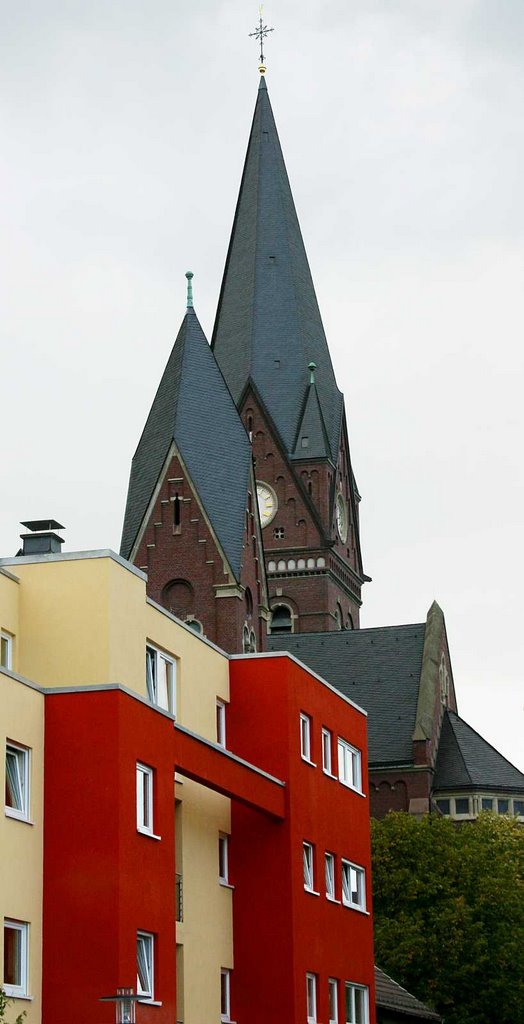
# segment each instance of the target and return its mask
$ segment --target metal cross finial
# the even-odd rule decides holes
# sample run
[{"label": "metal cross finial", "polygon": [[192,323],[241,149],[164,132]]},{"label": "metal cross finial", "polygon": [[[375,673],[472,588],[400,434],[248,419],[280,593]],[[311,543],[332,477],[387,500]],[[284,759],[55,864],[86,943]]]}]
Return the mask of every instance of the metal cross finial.
[{"label": "metal cross finial", "polygon": [[259,69],[262,75],[265,72],[263,45],[263,41],[270,32],[274,31],[274,28],[269,28],[263,24],[262,14],[263,8],[261,5],[259,11],[259,24],[255,31],[249,34],[250,37],[255,37],[260,44],[260,62]]}]

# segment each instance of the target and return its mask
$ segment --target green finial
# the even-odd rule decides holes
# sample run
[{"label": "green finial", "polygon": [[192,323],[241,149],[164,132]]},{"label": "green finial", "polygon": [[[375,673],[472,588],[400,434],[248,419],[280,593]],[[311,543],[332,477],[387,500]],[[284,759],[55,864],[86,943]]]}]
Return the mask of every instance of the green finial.
[{"label": "green finial", "polygon": [[315,371],[317,367],[316,363],[312,361],[308,364],[308,368],[310,372],[310,384],[314,384],[315,382]]},{"label": "green finial", "polygon": [[194,275],[192,271],[187,271],[185,275],[187,279],[187,307],[192,309],[193,304],[192,279]]}]

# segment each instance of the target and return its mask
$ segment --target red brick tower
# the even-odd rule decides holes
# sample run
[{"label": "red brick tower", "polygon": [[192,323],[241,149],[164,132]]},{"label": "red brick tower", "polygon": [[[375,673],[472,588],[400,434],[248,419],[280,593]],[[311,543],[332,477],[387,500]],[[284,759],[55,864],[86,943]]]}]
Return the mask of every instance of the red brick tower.
[{"label": "red brick tower", "polygon": [[351,466],[343,397],[337,386],[264,77],[260,84],[213,333],[212,349],[252,441],[271,610],[271,632],[314,632],[358,627],[364,575],[360,550],[358,512],[359,496]]},{"label": "red brick tower", "polygon": [[189,285],[188,308],[162,378],[132,462],[120,554],[148,573],[147,595],[196,630],[231,653],[264,649],[267,632],[267,597],[263,555],[250,444],[234,404],[192,306],[191,289]]}]

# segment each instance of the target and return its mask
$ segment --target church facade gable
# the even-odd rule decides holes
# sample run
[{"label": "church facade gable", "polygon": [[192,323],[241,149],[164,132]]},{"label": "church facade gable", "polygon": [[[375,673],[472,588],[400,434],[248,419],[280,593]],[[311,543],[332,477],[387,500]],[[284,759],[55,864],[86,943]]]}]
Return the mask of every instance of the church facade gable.
[{"label": "church facade gable", "polygon": [[180,454],[173,443],[161,477],[141,528],[133,560],[148,576],[147,592],[149,597],[196,630],[231,653],[241,653],[247,650],[264,650],[267,630],[267,601],[263,560],[255,507],[254,479],[252,473],[247,494],[240,575],[235,575],[218,541]]}]

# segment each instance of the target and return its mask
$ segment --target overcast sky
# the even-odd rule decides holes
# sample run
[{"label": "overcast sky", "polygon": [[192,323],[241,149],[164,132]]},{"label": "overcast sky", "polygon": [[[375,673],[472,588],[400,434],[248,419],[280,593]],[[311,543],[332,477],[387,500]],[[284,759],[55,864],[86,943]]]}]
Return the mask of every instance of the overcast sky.
[{"label": "overcast sky", "polygon": [[[422,621],[434,597],[445,612],[460,714],[524,770],[522,581],[524,577],[523,187],[524,3],[518,0],[276,0],[264,9],[264,19],[276,28],[267,42],[268,85],[339,384],[346,396],[353,463],[361,495],[361,532],[365,569],[374,581],[364,589],[363,626]],[[2,492],[0,507],[0,553],[16,553],[20,520],[52,516],[66,525],[66,549],[119,548],[130,461],[184,311],[186,269],[194,270],[195,309],[210,338],[258,82],[256,43],[247,37],[257,24],[258,6],[242,0],[202,0],[192,5],[175,0],[0,0],[0,293]]]}]

